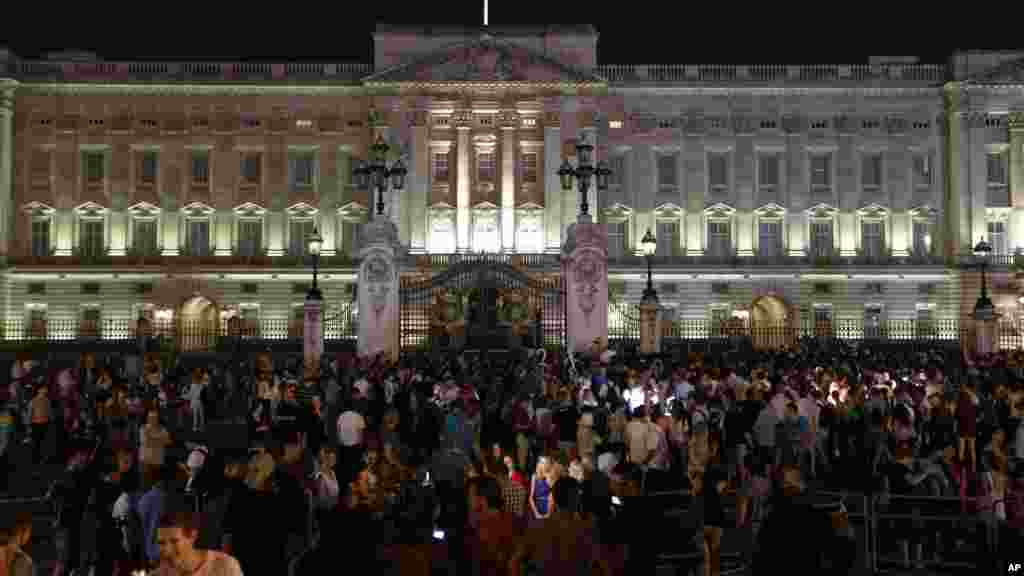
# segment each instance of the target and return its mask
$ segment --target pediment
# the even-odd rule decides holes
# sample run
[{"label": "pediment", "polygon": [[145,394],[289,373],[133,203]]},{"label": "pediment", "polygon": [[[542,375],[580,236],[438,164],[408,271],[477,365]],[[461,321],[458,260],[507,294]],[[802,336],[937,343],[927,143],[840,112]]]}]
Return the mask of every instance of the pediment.
[{"label": "pediment", "polygon": [[107,208],[95,202],[90,201],[79,205],[74,210],[81,218],[101,218],[107,212]]},{"label": "pediment", "polygon": [[889,210],[885,207],[876,203],[872,203],[859,209],[858,214],[863,218],[875,218],[879,219],[887,217],[889,214]]},{"label": "pediment", "polygon": [[209,217],[215,213],[215,209],[207,204],[200,202],[194,202],[185,206],[182,211],[187,218],[196,218]]},{"label": "pediment", "polygon": [[924,219],[936,219],[940,214],[938,210],[929,204],[926,203],[913,208],[908,211],[913,218]]},{"label": "pediment", "polygon": [[990,208],[986,208],[986,221],[995,221],[1004,222],[1008,221],[1009,216],[1012,209],[1010,208]]},{"label": "pediment", "polygon": [[455,43],[407,63],[374,74],[363,79],[364,83],[370,85],[407,84],[520,83],[561,84],[607,84],[606,80],[578,67],[564,63],[526,47],[483,32],[479,37]]},{"label": "pediment", "polygon": [[47,216],[52,214],[55,212],[55,208],[39,201],[33,201],[23,205],[22,210],[26,213],[35,216]]},{"label": "pediment", "polygon": [[160,207],[148,202],[138,202],[128,208],[128,212],[133,216],[139,218],[149,218],[157,216],[161,211]]},{"label": "pediment", "polygon": [[983,84],[1024,84],[1024,58],[1014,58],[1000,64],[992,68],[978,74],[970,78],[968,82]]},{"label": "pediment", "polygon": [[736,211],[735,209],[727,204],[719,202],[706,207],[704,211],[707,218],[730,218]]},{"label": "pediment", "polygon": [[430,206],[429,210],[434,213],[443,213],[455,210],[455,207],[445,202],[439,202]]},{"label": "pediment", "polygon": [[681,207],[673,203],[663,203],[655,208],[654,211],[657,217],[662,218],[681,218],[684,212]]},{"label": "pediment", "polygon": [[499,207],[495,204],[487,201],[483,201],[473,206],[473,211],[496,211]]},{"label": "pediment", "polygon": [[544,207],[541,205],[534,202],[525,202],[517,207],[517,210],[521,212],[526,212],[543,211]]},{"label": "pediment", "polygon": [[342,217],[349,218],[363,219],[369,214],[369,208],[357,202],[350,202],[341,206],[337,209],[337,213]]},{"label": "pediment", "polygon": [[828,204],[823,203],[819,203],[807,209],[806,212],[811,218],[834,218],[839,211],[834,207]]},{"label": "pediment", "polygon": [[627,218],[632,215],[633,209],[621,203],[615,203],[603,209],[603,215],[607,218]]},{"label": "pediment", "polygon": [[299,202],[287,208],[286,212],[287,212],[290,218],[311,218],[318,213],[318,208],[304,202]]},{"label": "pediment", "polygon": [[265,208],[253,202],[246,202],[236,207],[234,211],[237,216],[247,218],[256,218],[264,216],[266,212]]},{"label": "pediment", "polygon": [[754,211],[760,218],[767,219],[780,219],[786,214],[786,208],[776,203],[766,203]]}]

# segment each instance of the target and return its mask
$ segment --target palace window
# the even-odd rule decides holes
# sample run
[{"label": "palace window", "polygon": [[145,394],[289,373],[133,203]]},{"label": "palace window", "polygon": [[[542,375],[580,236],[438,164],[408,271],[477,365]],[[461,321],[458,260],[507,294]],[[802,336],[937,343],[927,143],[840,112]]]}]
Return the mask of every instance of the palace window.
[{"label": "palace window", "polygon": [[535,184],[537,181],[537,173],[538,155],[534,152],[525,152],[520,155],[521,178],[523,184]]},{"label": "palace window", "polygon": [[885,251],[884,222],[875,220],[861,222],[861,247],[863,256],[869,259],[878,259],[882,257]]},{"label": "palace window", "polygon": [[499,230],[496,210],[477,210],[473,216],[474,220],[473,233],[473,252],[486,252],[491,253],[500,251],[500,241]]},{"label": "palace window", "polygon": [[449,153],[447,152],[435,152],[433,155],[433,178],[436,183],[447,183],[450,181],[449,162]]},{"label": "palace window", "polygon": [[778,154],[772,153],[763,153],[758,156],[758,194],[762,202],[773,201],[777,201],[777,194],[779,186],[779,167],[780,159]]},{"label": "palace window", "polygon": [[342,221],[343,237],[343,246],[347,248],[348,252],[351,256],[357,256],[361,247],[361,239],[363,228],[363,223],[358,221]]},{"label": "palace window", "polygon": [[678,185],[677,164],[677,156],[674,154],[658,154],[657,159],[658,185],[661,192],[670,192],[675,191]]},{"label": "palace window", "polygon": [[258,152],[250,152],[243,154],[241,162],[241,172],[242,180],[244,185],[258,185],[261,183],[262,165],[262,155]]},{"label": "palace window", "polygon": [[781,221],[761,221],[758,225],[758,256],[762,258],[776,258],[782,254],[782,225]]},{"label": "palace window", "polygon": [[51,216],[34,216],[31,225],[31,254],[35,257],[42,257],[51,255]]},{"label": "palace window", "polygon": [[706,255],[712,258],[724,259],[732,256],[731,225],[729,221],[723,220],[714,220],[707,223],[707,250]]},{"label": "palace window", "polygon": [[157,175],[157,153],[154,151],[142,151],[139,156],[139,173],[138,184],[144,186],[152,186],[156,183]]},{"label": "palace window", "polygon": [[81,219],[79,223],[79,242],[78,247],[80,256],[87,258],[95,258],[105,254],[104,237],[104,221],[101,217],[100,219]]},{"label": "palace window", "polygon": [[83,156],[84,170],[86,183],[91,184],[98,184],[103,182],[105,178],[105,154],[101,151],[86,151]]},{"label": "palace window", "polygon": [[625,156],[621,154],[610,157],[609,166],[612,172],[609,178],[609,186],[614,189],[621,188],[627,180],[626,177],[627,164]]},{"label": "palace window", "polygon": [[521,210],[518,213],[518,226],[516,244],[518,252],[523,253],[539,253],[543,251],[542,223],[542,211],[538,210],[531,210],[527,211]]},{"label": "palace window", "polygon": [[862,188],[865,195],[876,195],[881,191],[882,185],[882,155],[875,153],[863,154],[861,159],[862,179]]},{"label": "palace window", "polygon": [[666,257],[678,255],[679,250],[679,221],[662,220],[657,222],[656,241],[657,239],[656,255]]},{"label": "palace window", "polygon": [[186,240],[185,251],[188,256],[199,257],[206,257],[210,255],[210,224],[209,219],[189,219],[186,224],[187,235]]},{"label": "palace window", "polygon": [[932,177],[931,156],[925,153],[915,154],[913,158],[913,184],[915,191],[929,192],[932,185]]},{"label": "palace window", "polygon": [[810,163],[811,189],[812,195],[815,199],[832,198],[832,193],[831,154],[827,153],[812,155]]},{"label": "palace window", "polygon": [[244,218],[238,221],[238,239],[237,248],[239,256],[250,257],[258,256],[262,254],[262,243],[263,223],[261,218]]},{"label": "palace window", "polygon": [[308,238],[312,233],[315,227],[315,221],[311,218],[306,218],[302,219],[292,219],[289,224],[289,254],[296,257],[308,255]]},{"label": "palace window", "polygon": [[729,160],[728,153],[709,153],[707,157],[708,169],[708,177],[709,193],[712,195],[727,195],[729,188]]},{"label": "palace window", "polygon": [[1005,255],[1007,252],[1007,243],[1006,224],[1002,221],[990,221],[987,225],[988,243],[992,246],[992,255]]},{"label": "palace window", "polygon": [[314,187],[316,167],[316,158],[314,152],[301,152],[293,155],[291,159],[291,181],[293,189],[307,189]]},{"label": "palace window", "polygon": [[1009,205],[1008,182],[1008,154],[1004,152],[998,153],[990,153],[987,157],[987,175],[988,205],[1000,207]]},{"label": "palace window", "polygon": [[608,240],[608,251],[609,259],[620,259],[629,253],[628,244],[628,221],[616,221],[614,222],[607,222]]},{"label": "palace window", "polygon": [[153,219],[135,219],[132,232],[133,234],[132,241],[133,251],[138,255],[150,256],[158,254],[157,229],[157,222],[154,217]]},{"label": "palace window", "polygon": [[205,152],[193,152],[191,160],[191,179],[193,186],[206,187],[209,182],[210,167],[209,154]]},{"label": "palace window", "polygon": [[916,220],[912,223],[913,228],[912,232],[913,236],[913,253],[916,255],[928,255],[932,253],[932,246],[933,242],[932,229],[933,227],[931,222],[927,220]]},{"label": "palace window", "polygon": [[477,173],[478,181],[482,183],[493,183],[495,179],[495,156],[493,152],[481,152],[477,154],[477,161],[478,171]]},{"label": "palace window", "polygon": [[834,248],[833,239],[833,222],[830,220],[813,220],[810,225],[810,255],[815,258],[827,258],[832,256]]}]

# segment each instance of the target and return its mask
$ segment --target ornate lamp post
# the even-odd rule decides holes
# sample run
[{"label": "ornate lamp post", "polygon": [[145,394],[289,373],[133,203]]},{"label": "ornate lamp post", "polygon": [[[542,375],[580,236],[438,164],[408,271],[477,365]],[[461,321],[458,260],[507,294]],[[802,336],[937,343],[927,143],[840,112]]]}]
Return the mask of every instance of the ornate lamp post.
[{"label": "ornate lamp post", "polygon": [[318,287],[318,269],[323,239],[315,226],[313,231],[307,238],[308,251],[312,258],[313,266],[313,279],[311,287],[307,293],[307,299],[313,299],[322,300],[322,294]]},{"label": "ornate lamp post", "polygon": [[994,307],[992,302],[987,293],[987,284],[986,271],[990,255],[992,251],[991,245],[983,238],[974,246],[973,251],[981,271],[981,293],[976,302],[975,311],[975,318],[981,320],[990,320],[994,318]]},{"label": "ornate lamp post", "polygon": [[596,176],[598,192],[607,190],[609,176],[613,173],[604,161],[598,162],[596,168],[592,162],[592,155],[594,147],[586,141],[586,135],[581,135],[576,146],[577,154],[577,164],[575,168],[566,158],[557,172],[561,179],[563,191],[571,191],[575,179],[580,195],[580,215],[589,219],[589,207],[587,196],[589,191],[591,178]]},{"label": "ornate lamp post", "polygon": [[364,189],[371,185],[377,190],[376,216],[383,216],[385,207],[384,194],[387,188],[389,178],[394,190],[400,190],[404,188],[405,178],[408,171],[400,158],[389,167],[387,163],[387,155],[390,148],[380,135],[370,149],[370,158],[368,162],[360,161],[354,171],[357,187]]},{"label": "ornate lamp post", "polygon": [[652,268],[652,260],[657,248],[657,241],[649,227],[641,241],[643,252],[646,258],[648,275],[647,282],[647,286],[643,293],[643,302],[657,303],[658,299],[657,293],[653,285]]}]

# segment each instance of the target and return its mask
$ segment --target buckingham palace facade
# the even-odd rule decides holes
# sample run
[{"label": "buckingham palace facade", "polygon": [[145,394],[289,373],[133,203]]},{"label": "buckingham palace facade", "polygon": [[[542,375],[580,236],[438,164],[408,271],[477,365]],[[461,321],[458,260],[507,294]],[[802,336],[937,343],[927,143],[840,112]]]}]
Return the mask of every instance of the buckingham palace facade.
[{"label": "buckingham palace facade", "polygon": [[404,189],[386,197],[386,214],[397,226],[410,265],[445,266],[446,255],[487,253],[543,255],[530,260],[540,267],[555,261],[580,204],[576,192],[563,192],[556,171],[583,133],[613,171],[607,191],[590,193],[591,214],[608,228],[610,298],[618,303],[639,301],[648,277],[640,240],[649,229],[657,241],[652,275],[662,303],[679,322],[755,318],[766,322],[850,320],[864,328],[890,321],[957,321],[972,309],[980,278],[966,257],[981,237],[994,247],[989,285],[1003,319],[1017,321],[1019,300],[1014,263],[1024,244],[1024,53],[957,53],[944,65],[921,64],[910,58],[882,58],[846,65],[626,65],[597,63],[597,33],[590,25],[498,29],[379,27],[374,35],[374,63],[308,63],[110,62],[84,53],[62,53],[31,61],[0,49],[0,307],[6,339],[20,339],[45,324],[50,337],[73,337],[83,329],[115,332],[141,316],[191,319],[213,325],[237,316],[280,336],[295,328],[311,273],[305,239],[315,227],[322,236],[321,283],[328,310],[351,311],[362,224],[374,216],[376,199],[354,185],[353,172],[379,134],[410,169]]}]

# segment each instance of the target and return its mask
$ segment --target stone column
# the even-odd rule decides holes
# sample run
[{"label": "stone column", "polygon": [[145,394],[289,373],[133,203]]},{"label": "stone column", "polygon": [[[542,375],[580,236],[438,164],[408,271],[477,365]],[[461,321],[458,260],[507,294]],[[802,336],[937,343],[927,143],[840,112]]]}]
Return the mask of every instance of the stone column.
[{"label": "stone column", "polygon": [[975,353],[980,356],[981,355],[990,354],[998,350],[998,344],[997,340],[998,330],[998,323],[993,314],[988,316],[976,313],[974,317],[975,323],[976,346]]},{"label": "stone column", "polygon": [[397,268],[396,255],[398,244],[398,230],[391,221],[379,219],[367,223],[364,232],[364,244],[359,254],[361,261],[358,276],[358,303],[359,309],[358,350],[359,356],[369,356],[383,353],[397,359],[399,349],[399,272]]},{"label": "stone column", "polygon": [[1009,229],[1011,236],[1011,250],[1024,249],[1024,114],[1015,113],[1010,116],[1009,135],[1009,177],[1011,204],[1013,208],[1012,219]]},{"label": "stone column", "polygon": [[179,230],[180,226],[181,214],[177,207],[173,209],[165,209],[161,215],[163,237],[162,256],[178,256],[180,252]]},{"label": "stone column", "polygon": [[267,220],[266,230],[267,236],[267,256],[283,256],[286,250],[285,239],[285,226],[287,225],[284,213],[278,210],[268,210],[265,216]]},{"label": "stone column", "polygon": [[303,349],[304,360],[306,366],[319,366],[320,360],[323,353],[324,341],[322,309],[323,299],[320,291],[317,289],[308,291],[304,304]]},{"label": "stone column", "polygon": [[110,239],[109,246],[109,256],[125,256],[127,251],[128,229],[130,222],[130,215],[126,212],[122,210],[111,210],[109,214]]},{"label": "stone column", "polygon": [[660,342],[661,338],[660,321],[660,311],[657,299],[644,300],[640,305],[640,326],[641,330],[640,339],[640,353],[643,355],[651,355],[660,353]]},{"label": "stone column", "polygon": [[471,133],[467,115],[465,119],[459,118],[457,126],[457,162],[456,201],[457,205],[456,214],[456,248],[458,252],[470,252],[471,243],[470,231],[471,216],[470,204],[471,200],[471,185],[470,170],[471,154],[469,137]]},{"label": "stone column", "polygon": [[410,214],[410,251],[416,253],[422,253],[426,251],[427,226],[426,209],[429,195],[428,190],[430,183],[431,157],[429,143],[429,131],[427,127],[427,116],[425,112],[418,112],[412,130],[412,157],[409,164],[410,171],[407,180],[409,198],[407,203]]},{"label": "stone column", "polygon": [[543,176],[544,188],[544,215],[545,251],[560,251],[561,241],[562,219],[561,215],[562,201],[562,193],[560,179],[556,173],[562,161],[561,151],[562,147],[560,126],[556,116],[545,119],[544,136],[544,155],[542,164],[544,172]]},{"label": "stone column", "polygon": [[501,162],[501,188],[500,205],[501,223],[500,227],[501,233],[501,247],[503,252],[511,252],[515,250],[515,187],[516,183],[515,172],[517,153],[515,123],[507,122],[502,127]]},{"label": "stone column", "polygon": [[233,210],[229,210],[219,209],[212,217],[214,226],[212,230],[214,245],[214,256],[231,256],[233,251],[232,241],[235,215]]},{"label": "stone column", "polygon": [[566,314],[566,329],[569,350],[579,352],[589,351],[595,338],[605,342],[608,334],[607,232],[604,225],[594,224],[581,215],[579,222],[571,225],[567,231],[567,238],[562,251],[562,274],[567,297]]},{"label": "stone column", "polygon": [[10,79],[0,79],[0,260],[5,260],[10,252],[10,243],[13,238],[14,211],[13,202],[13,133],[14,93],[18,83]]}]

